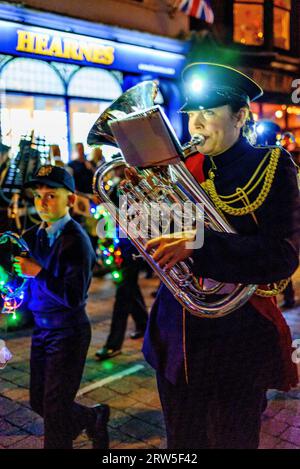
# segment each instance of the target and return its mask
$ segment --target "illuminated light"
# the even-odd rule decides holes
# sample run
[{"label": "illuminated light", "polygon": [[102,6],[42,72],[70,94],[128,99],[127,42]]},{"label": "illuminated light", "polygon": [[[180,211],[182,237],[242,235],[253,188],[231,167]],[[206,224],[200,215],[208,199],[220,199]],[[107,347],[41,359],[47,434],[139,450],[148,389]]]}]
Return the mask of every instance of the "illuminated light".
[{"label": "illuminated light", "polygon": [[300,115],[300,107],[296,106],[290,106],[287,108],[287,112],[290,114]]},{"label": "illuminated light", "polygon": [[203,90],[204,86],[204,82],[203,80],[199,78],[195,78],[191,83],[190,87],[193,92],[197,93]]},{"label": "illuminated light", "polygon": [[239,41],[244,44],[245,42],[246,44],[246,42],[245,38],[243,38]]},{"label": "illuminated light", "polygon": [[122,276],[122,272],[120,271],[113,271],[112,274],[113,280],[118,283],[122,281],[123,277]]},{"label": "illuminated light", "polygon": [[110,186],[114,185],[112,184],[114,183],[110,180],[106,183]]},{"label": "illuminated light", "polygon": [[108,360],[105,360],[102,365],[103,369],[107,370],[111,370],[114,366],[114,364]]},{"label": "illuminated light", "polygon": [[91,212],[92,214],[96,213],[96,209],[95,208],[91,208]]},{"label": "illuminated light", "polygon": [[105,248],[104,253],[105,255],[109,255],[110,254],[108,250]]},{"label": "illuminated light", "polygon": [[109,190],[110,188],[111,187],[107,184],[104,186],[105,190]]},{"label": "illuminated light", "polygon": [[264,37],[263,32],[260,31],[257,35],[259,38],[263,38]]},{"label": "illuminated light", "polygon": [[283,111],[281,110],[277,110],[275,113],[275,117],[279,119],[283,117]]},{"label": "illuminated light", "polygon": [[114,252],[114,248],[112,247],[110,247],[109,250],[112,254]]},{"label": "illuminated light", "polygon": [[112,264],[112,260],[108,259],[104,261],[106,265],[111,265]]},{"label": "illuminated light", "polygon": [[120,240],[117,238],[115,238],[114,241],[115,244],[119,244]]},{"label": "illuminated light", "polygon": [[282,110],[286,110],[287,106],[286,105],[282,105],[281,108]]},{"label": "illuminated light", "polygon": [[277,146],[280,146],[281,144],[281,142],[277,140],[276,143]]},{"label": "illuminated light", "polygon": [[265,131],[265,128],[263,124],[259,124],[256,128],[256,132],[260,135]]},{"label": "illuminated light", "polygon": [[257,113],[253,113],[253,117],[254,121],[257,121],[258,119],[258,114]]},{"label": "illuminated light", "polygon": [[118,250],[116,251],[115,252],[116,257],[117,256],[121,256],[121,252],[122,251]]}]

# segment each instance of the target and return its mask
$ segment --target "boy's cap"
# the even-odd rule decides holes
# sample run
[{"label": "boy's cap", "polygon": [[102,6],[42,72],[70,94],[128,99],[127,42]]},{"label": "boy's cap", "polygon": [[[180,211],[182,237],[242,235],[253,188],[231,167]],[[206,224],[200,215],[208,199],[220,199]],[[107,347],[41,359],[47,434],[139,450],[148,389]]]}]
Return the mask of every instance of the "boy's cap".
[{"label": "boy's cap", "polygon": [[45,185],[54,188],[58,188],[63,187],[74,193],[75,191],[75,184],[73,176],[70,175],[67,170],[62,167],[55,166],[49,165],[44,165],[46,166],[41,166],[31,180],[27,181],[24,185],[24,187],[33,187],[37,185]]}]

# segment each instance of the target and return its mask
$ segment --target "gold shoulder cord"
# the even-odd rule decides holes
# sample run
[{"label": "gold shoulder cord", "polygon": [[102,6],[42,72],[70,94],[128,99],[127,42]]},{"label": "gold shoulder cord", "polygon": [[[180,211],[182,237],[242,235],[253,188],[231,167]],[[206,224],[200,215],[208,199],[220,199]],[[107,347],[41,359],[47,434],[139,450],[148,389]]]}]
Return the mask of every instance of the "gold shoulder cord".
[{"label": "gold shoulder cord", "polygon": [[[213,165],[208,174],[209,178],[201,184],[212,200],[217,209],[229,215],[236,216],[251,215],[257,224],[256,217],[254,213],[265,201],[270,191],[275,175],[281,153],[280,148],[274,148],[267,153],[245,186],[241,188],[237,188],[235,193],[227,196],[218,195],[214,181],[215,175],[213,170],[217,168],[212,161]],[[286,279],[280,281],[268,290],[257,289],[255,293],[257,296],[268,297],[275,296],[283,291],[286,287],[290,279]],[[261,190],[256,199],[250,204],[249,196],[258,186],[263,180],[263,184]],[[241,201],[245,207],[235,208],[230,205]],[[266,168],[259,174],[259,173],[270,155],[270,160]]]}]

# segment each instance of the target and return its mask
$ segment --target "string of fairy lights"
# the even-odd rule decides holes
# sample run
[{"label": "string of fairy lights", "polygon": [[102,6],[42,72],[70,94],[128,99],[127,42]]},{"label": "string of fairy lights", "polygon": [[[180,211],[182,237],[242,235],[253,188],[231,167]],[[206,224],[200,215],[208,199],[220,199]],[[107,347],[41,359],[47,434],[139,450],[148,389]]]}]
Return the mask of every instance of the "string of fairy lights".
[{"label": "string of fairy lights", "polygon": [[96,251],[97,259],[98,264],[108,268],[111,273],[112,280],[117,283],[122,281],[122,275],[121,268],[123,261],[122,252],[119,243],[119,238],[115,234],[115,226],[111,217],[107,210],[103,206],[99,205],[91,208],[91,214],[96,220],[100,222],[102,221],[105,228],[106,237],[98,239]]}]

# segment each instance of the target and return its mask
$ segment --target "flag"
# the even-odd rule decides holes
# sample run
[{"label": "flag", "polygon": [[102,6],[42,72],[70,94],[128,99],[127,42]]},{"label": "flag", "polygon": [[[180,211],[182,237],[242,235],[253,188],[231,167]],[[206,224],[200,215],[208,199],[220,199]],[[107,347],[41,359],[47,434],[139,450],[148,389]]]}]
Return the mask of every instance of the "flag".
[{"label": "flag", "polygon": [[214,14],[210,4],[210,0],[181,0],[178,6],[179,10],[190,16],[201,19],[211,24],[214,22]]}]

